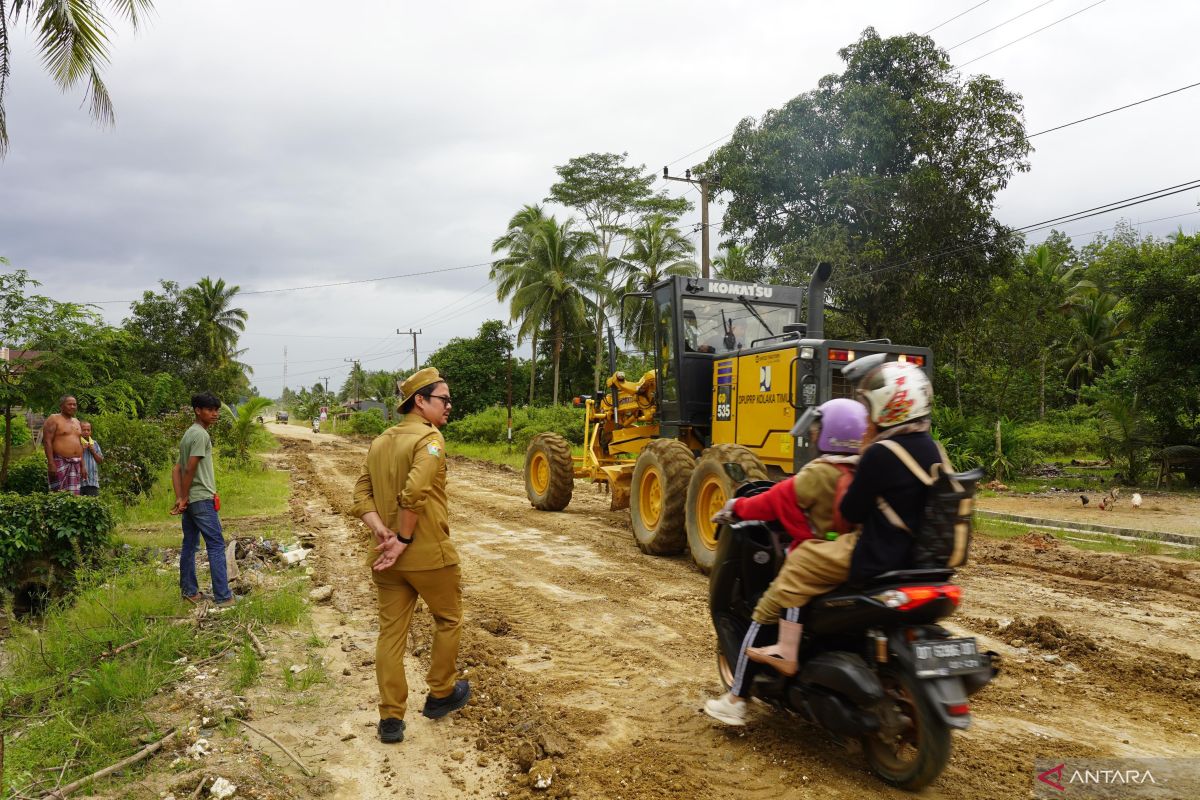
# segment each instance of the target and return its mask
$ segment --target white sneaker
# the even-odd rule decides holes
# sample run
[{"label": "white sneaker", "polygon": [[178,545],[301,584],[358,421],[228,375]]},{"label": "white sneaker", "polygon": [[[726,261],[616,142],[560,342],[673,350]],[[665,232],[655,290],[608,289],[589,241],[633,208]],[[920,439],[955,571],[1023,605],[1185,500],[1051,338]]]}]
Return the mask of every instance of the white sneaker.
[{"label": "white sneaker", "polygon": [[747,704],[744,700],[740,702],[734,702],[728,692],[718,698],[707,700],[704,705],[703,711],[711,717],[725,724],[735,726],[745,726],[745,720]]}]

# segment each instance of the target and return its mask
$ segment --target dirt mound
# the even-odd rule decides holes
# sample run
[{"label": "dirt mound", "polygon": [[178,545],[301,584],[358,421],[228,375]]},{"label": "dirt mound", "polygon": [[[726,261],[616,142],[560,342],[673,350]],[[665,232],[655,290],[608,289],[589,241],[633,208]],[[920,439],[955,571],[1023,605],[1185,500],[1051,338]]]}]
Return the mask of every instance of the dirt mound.
[{"label": "dirt mound", "polygon": [[1019,543],[1030,547],[1035,550],[1042,551],[1059,548],[1059,541],[1052,535],[1046,532],[1031,530],[1017,540]]},{"label": "dirt mound", "polygon": [[1031,620],[1017,618],[1010,624],[1003,627],[994,620],[985,621],[983,625],[991,630],[996,631],[1014,647],[1030,646],[1076,658],[1084,657],[1096,652],[1099,648],[1098,642],[1083,634],[1070,632],[1057,620],[1043,615]]},{"label": "dirt mound", "polygon": [[1088,580],[1128,587],[1132,586],[1164,590],[1200,599],[1200,564],[1175,560],[1084,551],[1049,543],[1045,538],[1050,535],[1031,532],[1018,539],[996,543],[977,536],[974,543],[973,554],[977,563],[1009,564],[1079,579]]}]

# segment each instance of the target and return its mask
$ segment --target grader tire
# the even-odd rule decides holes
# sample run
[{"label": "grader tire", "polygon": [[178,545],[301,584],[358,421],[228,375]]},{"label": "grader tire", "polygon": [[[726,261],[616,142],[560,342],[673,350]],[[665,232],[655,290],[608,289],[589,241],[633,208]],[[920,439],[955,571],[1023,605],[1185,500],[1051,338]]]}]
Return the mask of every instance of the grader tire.
[{"label": "grader tire", "polygon": [[638,546],[645,554],[664,555],[679,553],[684,548],[686,541],[684,514],[688,483],[695,463],[691,450],[684,443],[671,439],[658,439],[648,443],[639,455],[632,474],[630,505],[633,532]]},{"label": "grader tire", "polygon": [[711,522],[711,518],[733,494],[736,484],[726,475],[723,464],[731,462],[739,464],[745,471],[747,480],[767,479],[767,472],[761,461],[745,447],[735,444],[719,444],[706,449],[697,462],[689,482],[686,506],[686,532],[688,548],[696,565],[706,574],[712,569],[716,559],[718,526]]},{"label": "grader tire", "polygon": [[527,448],[524,467],[524,478],[528,499],[534,508],[545,511],[560,511],[566,508],[572,498],[574,479],[574,469],[570,446],[566,439],[556,433],[543,433],[534,436]]}]

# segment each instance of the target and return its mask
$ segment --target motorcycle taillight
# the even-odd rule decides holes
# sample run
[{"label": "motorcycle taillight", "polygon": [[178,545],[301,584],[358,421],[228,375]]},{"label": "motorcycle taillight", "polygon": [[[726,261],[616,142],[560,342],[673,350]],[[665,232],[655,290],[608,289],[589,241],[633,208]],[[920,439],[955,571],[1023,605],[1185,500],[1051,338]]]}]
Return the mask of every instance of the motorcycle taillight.
[{"label": "motorcycle taillight", "polygon": [[961,586],[948,584],[939,586],[906,586],[900,589],[889,590],[873,597],[890,608],[906,611],[917,608],[929,602],[944,598],[950,599],[957,607],[961,598]]}]

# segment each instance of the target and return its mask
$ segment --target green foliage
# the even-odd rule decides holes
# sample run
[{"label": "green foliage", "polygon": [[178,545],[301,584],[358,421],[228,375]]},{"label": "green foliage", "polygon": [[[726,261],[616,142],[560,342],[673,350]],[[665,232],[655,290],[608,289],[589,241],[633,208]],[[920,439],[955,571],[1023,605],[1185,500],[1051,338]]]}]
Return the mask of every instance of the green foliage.
[{"label": "green foliage", "polygon": [[39,452],[13,463],[9,469],[7,479],[3,486],[3,491],[24,495],[36,493],[43,493],[48,491],[48,465],[43,452]]},{"label": "green foliage", "polygon": [[382,413],[379,409],[372,408],[364,411],[352,413],[349,420],[349,426],[352,433],[369,436],[377,436],[385,431],[389,426]]},{"label": "green foliage", "polygon": [[[1013,265],[1019,241],[992,216],[995,198],[1015,173],[1027,170],[1030,147],[1025,135],[1020,97],[986,75],[964,76],[932,39],[911,34],[884,38],[868,27],[858,40],[840,51],[844,70],[821,78],[817,87],[762,115],[759,120],[743,119],[731,139],[699,168],[704,175],[719,176],[720,193],[729,199],[721,231],[746,248],[749,265],[768,265],[772,281],[792,284],[805,279],[820,260],[839,265],[830,288],[833,301],[860,333],[931,346],[940,356],[958,335],[970,329],[995,275],[1004,275]],[[912,265],[904,269],[877,270],[899,264]]]},{"label": "green foliage", "polygon": [[[557,432],[573,444],[583,444],[583,409],[560,405],[545,407],[519,407],[513,409],[513,429],[514,445],[524,449],[535,435],[544,432]],[[450,422],[443,431],[448,442],[458,442],[494,444],[507,442],[507,410],[502,407],[494,407]]]},{"label": "green foliage", "polygon": [[63,492],[27,495],[0,494],[0,587],[11,589],[30,562],[48,562],[64,567],[79,565],[82,559],[90,559],[101,549],[111,544],[114,522],[109,510],[95,498],[80,497]]},{"label": "green foliage", "polygon": [[1055,415],[1043,420],[1019,425],[1019,434],[1037,458],[1045,459],[1056,457],[1084,457],[1095,456],[1101,452],[1100,435],[1099,429],[1094,419],[1072,422],[1062,419],[1062,415]]},{"label": "green foliage", "polygon": [[168,437],[161,426],[150,421],[129,418],[120,414],[101,414],[88,418],[93,426],[93,433],[105,456],[105,462],[100,466],[102,491],[128,502],[140,495],[148,494],[155,483],[159,469],[172,461],[174,443]]},{"label": "green foliage", "polygon": [[435,367],[448,382],[454,399],[453,412],[455,416],[471,414],[504,401],[508,385],[508,360],[512,350],[512,341],[501,321],[490,320],[483,323],[476,337],[452,339],[428,358],[425,365]]},{"label": "green foliage", "polygon": [[239,405],[236,413],[227,403],[222,406],[223,416],[229,417],[230,425],[229,437],[227,441],[230,454],[240,461],[246,463],[249,459],[251,445],[259,428],[257,418],[272,402],[269,398],[254,397]]},{"label": "green foliage", "polygon": [[[11,445],[14,447],[22,447],[28,444],[32,441],[32,435],[25,421],[24,416],[13,416],[12,423]],[[2,443],[3,438],[6,434],[4,417],[0,415],[0,443]]]},{"label": "green foliage", "polygon": [[1114,461],[1120,471],[1124,483],[1134,485],[1139,483],[1154,444],[1149,428],[1136,398],[1117,393],[1105,395],[1100,401],[1101,417],[1100,442],[1105,451]]}]

